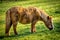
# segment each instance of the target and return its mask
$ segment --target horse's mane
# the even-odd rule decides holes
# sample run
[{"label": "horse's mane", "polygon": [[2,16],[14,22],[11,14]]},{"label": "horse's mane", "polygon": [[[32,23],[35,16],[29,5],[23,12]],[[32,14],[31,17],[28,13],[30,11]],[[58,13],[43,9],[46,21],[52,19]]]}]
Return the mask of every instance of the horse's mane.
[{"label": "horse's mane", "polygon": [[44,10],[40,10],[40,15],[43,20],[47,21],[47,17],[49,16]]}]

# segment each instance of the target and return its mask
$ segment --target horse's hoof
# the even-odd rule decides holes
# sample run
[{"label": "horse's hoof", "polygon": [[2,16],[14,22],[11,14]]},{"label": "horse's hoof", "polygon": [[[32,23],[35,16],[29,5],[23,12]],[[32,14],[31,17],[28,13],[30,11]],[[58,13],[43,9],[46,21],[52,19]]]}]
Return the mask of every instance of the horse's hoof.
[{"label": "horse's hoof", "polygon": [[31,33],[35,33],[37,31],[31,31]]},{"label": "horse's hoof", "polygon": [[15,35],[18,35],[18,33],[15,33]]},{"label": "horse's hoof", "polygon": [[4,35],[7,37],[10,35],[8,34]]}]

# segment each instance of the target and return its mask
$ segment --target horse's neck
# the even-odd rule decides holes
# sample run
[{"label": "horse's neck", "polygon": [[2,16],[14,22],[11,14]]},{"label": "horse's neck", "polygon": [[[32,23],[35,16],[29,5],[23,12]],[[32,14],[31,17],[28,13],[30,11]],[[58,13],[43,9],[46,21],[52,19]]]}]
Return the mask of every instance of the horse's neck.
[{"label": "horse's neck", "polygon": [[40,10],[41,15],[40,15],[43,21],[47,21],[47,17],[49,15],[45,13],[47,12],[41,11]]}]

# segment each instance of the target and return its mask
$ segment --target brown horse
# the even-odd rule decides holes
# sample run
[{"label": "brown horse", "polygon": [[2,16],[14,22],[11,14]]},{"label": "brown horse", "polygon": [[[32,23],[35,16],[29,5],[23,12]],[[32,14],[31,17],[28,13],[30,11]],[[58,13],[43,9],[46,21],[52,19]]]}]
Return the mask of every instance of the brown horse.
[{"label": "brown horse", "polygon": [[31,7],[25,8],[21,7],[17,6],[19,7],[13,7],[7,10],[6,15],[6,28],[5,32],[7,36],[9,35],[9,31],[12,24],[13,24],[13,29],[15,34],[17,35],[17,33],[16,29],[17,23],[18,21],[23,24],[26,24],[31,23],[31,31],[32,33],[36,31],[36,30],[35,26],[36,22],[40,20],[41,21],[43,21],[47,28],[49,28],[51,31],[53,28],[52,17],[50,17],[50,16],[45,13],[47,12],[43,12],[45,11],[39,9],[35,7]]}]

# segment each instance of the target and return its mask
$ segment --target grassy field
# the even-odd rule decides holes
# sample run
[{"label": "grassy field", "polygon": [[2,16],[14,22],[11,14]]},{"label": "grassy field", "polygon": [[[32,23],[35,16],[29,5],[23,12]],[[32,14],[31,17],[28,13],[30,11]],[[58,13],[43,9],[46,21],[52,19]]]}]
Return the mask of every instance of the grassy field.
[{"label": "grassy field", "polygon": [[[60,0],[32,0],[34,1],[30,0],[28,1],[15,1],[17,2],[13,1],[7,2],[6,1],[1,3],[0,1],[0,40],[60,40]],[[11,7],[13,7],[14,6],[21,6],[25,7],[34,6],[38,8],[40,8],[46,11],[47,13],[48,14],[53,17],[54,26],[54,30],[51,31],[47,29],[47,28],[44,24],[44,23],[39,21],[39,22],[36,23],[36,32],[32,34],[30,32],[30,28],[31,24],[28,24],[24,25],[20,23],[18,23],[17,28],[18,35],[14,35],[13,28],[14,27],[11,27],[10,32],[10,36],[9,37],[5,37],[5,14],[6,16],[5,12]]]}]

